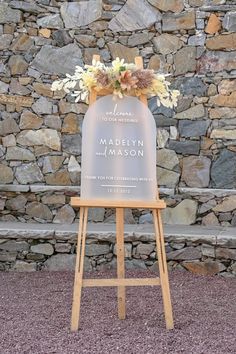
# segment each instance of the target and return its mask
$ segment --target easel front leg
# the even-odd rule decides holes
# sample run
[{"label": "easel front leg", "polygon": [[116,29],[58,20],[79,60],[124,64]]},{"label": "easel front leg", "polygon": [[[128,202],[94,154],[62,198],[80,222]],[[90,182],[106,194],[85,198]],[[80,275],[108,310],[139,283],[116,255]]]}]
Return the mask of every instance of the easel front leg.
[{"label": "easel front leg", "polygon": [[76,260],[75,273],[74,286],[73,297],[72,310],[71,327],[71,331],[77,331],[79,327],[80,310],[81,296],[82,288],[83,268],[84,264],[85,246],[86,232],[88,212],[88,207],[81,207],[80,212],[80,219],[78,235],[77,244],[77,251]]},{"label": "easel front leg", "polygon": [[173,329],[174,327],[172,309],[170,293],[169,284],[167,265],[166,258],[163,229],[161,217],[161,213],[160,209],[153,209],[153,215],[155,230],[157,248],[158,258],[158,262],[160,274],[160,278],[162,291],[163,302],[165,315],[166,327],[168,329]]},{"label": "easel front leg", "polygon": [[[124,254],[124,209],[122,208],[116,208],[116,229],[117,251],[117,275],[118,279],[123,278],[125,277],[125,273]],[[125,319],[126,315],[125,304],[125,286],[118,286],[118,313],[119,319]]]}]

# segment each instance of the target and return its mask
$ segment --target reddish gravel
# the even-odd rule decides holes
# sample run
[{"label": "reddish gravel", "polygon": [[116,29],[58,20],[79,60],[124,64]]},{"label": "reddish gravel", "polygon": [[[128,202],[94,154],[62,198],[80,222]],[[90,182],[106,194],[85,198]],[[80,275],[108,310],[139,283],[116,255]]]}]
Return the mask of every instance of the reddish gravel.
[{"label": "reddish gravel", "polygon": [[[202,277],[176,271],[171,273],[171,287],[173,304],[175,316],[175,330],[166,332],[164,324],[160,287],[154,288],[149,287],[127,288],[127,319],[123,321],[118,320],[116,312],[116,292],[114,288],[91,288],[83,291],[81,318],[81,330],[77,333],[69,333],[73,274],[69,273],[49,273],[45,272],[29,273],[0,273],[0,354],[51,354],[96,353],[162,354],[178,353],[195,354],[221,354],[236,353],[236,279],[216,277]],[[143,273],[132,273],[128,275],[143,276]]]}]

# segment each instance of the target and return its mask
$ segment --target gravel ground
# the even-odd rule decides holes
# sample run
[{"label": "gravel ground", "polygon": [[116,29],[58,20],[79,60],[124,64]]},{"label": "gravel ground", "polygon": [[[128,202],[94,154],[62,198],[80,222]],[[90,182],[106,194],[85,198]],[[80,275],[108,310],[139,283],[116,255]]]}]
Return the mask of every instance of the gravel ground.
[{"label": "gravel ground", "polygon": [[[140,287],[127,289],[127,319],[121,322],[117,317],[116,288],[88,288],[83,291],[81,314],[81,330],[76,333],[69,333],[73,278],[73,274],[68,272],[62,273],[55,272],[19,273],[0,273],[0,354],[52,354],[94,353],[165,354],[175,353],[198,354],[221,354],[236,353],[236,279],[229,278],[196,276],[185,272],[175,271],[170,274],[171,288],[175,322],[175,329],[171,331],[166,331],[164,321],[160,287]],[[129,272],[127,276],[146,276],[146,274],[138,272]],[[111,276],[111,272],[104,275]]]}]

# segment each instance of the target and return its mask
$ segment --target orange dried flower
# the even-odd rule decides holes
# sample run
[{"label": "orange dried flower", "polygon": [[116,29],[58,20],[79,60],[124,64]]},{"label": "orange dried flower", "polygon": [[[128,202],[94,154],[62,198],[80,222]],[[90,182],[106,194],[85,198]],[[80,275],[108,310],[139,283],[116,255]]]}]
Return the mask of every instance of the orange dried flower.
[{"label": "orange dried flower", "polygon": [[126,90],[128,91],[132,89],[134,89],[138,86],[136,86],[137,78],[132,76],[132,72],[128,70],[126,70],[121,72],[118,78],[119,83],[120,81],[120,86],[122,90]]}]

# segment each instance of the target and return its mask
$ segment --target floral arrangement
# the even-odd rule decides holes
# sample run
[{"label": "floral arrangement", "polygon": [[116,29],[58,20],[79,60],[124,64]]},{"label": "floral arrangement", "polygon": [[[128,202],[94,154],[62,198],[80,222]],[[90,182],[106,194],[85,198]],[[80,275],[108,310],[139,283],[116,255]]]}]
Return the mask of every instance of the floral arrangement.
[{"label": "floral arrangement", "polygon": [[108,89],[120,98],[121,98],[125,95],[132,95],[139,96],[143,94],[147,95],[149,97],[157,97],[157,105],[160,106],[160,104],[171,108],[177,105],[177,98],[180,94],[178,90],[171,90],[169,87],[170,83],[165,80],[165,76],[156,73],[152,70],[144,69],[138,69],[135,64],[124,63],[124,59],[115,58],[117,59],[112,62],[112,66],[109,67],[98,61],[93,60],[92,65],[85,65],[84,68],[76,66],[74,75],[66,74],[66,78],[53,82],[51,89],[54,91],[63,89],[67,93],[72,93],[72,96],[76,97],[75,102],[82,101],[88,102],[89,93],[91,89],[98,91],[102,89]]}]

